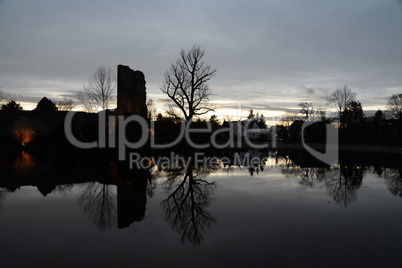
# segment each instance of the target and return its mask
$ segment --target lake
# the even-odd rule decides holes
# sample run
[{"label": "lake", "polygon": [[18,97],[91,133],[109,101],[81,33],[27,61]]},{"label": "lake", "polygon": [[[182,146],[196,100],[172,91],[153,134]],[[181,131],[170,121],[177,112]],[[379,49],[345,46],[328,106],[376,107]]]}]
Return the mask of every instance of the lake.
[{"label": "lake", "polygon": [[0,156],[3,173],[0,180],[0,218],[2,267],[40,266],[45,267],[106,267],[122,265],[145,267],[163,266],[190,267],[220,266],[237,267],[264,266],[285,267],[294,266],[321,267],[358,266],[399,266],[400,246],[402,242],[402,156],[389,154],[347,153],[341,154],[339,163],[331,167],[310,159],[304,152],[296,151],[268,152],[241,152],[239,156],[250,154],[262,157],[262,161],[254,167],[221,163],[219,159],[208,167],[181,166],[169,167],[153,166],[147,170],[130,170],[125,165],[107,157],[98,158],[88,154],[54,156],[55,153],[16,152]]}]

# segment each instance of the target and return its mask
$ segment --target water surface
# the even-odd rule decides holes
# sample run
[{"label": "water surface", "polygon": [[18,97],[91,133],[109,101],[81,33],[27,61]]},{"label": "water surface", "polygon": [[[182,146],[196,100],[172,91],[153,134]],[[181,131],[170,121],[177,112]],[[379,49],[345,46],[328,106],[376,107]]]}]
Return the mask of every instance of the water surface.
[{"label": "water surface", "polygon": [[132,265],[145,266],[168,265],[200,267],[208,265],[221,266],[316,266],[399,266],[399,246],[402,241],[402,202],[400,191],[402,184],[401,169],[395,156],[364,156],[360,162],[356,156],[340,161],[340,165],[331,167],[299,160],[304,158],[290,157],[288,153],[273,155],[260,167],[253,169],[246,167],[227,166],[216,169],[197,169],[193,168],[168,170],[154,168],[145,172],[122,170],[120,163],[110,162],[92,164],[82,159],[71,160],[68,170],[59,162],[48,157],[26,153],[18,154],[4,164],[6,178],[2,176],[0,190],[0,226],[2,241],[0,248],[3,258],[2,263],[7,267],[26,266],[30,265],[50,267],[92,266],[103,267],[114,265]]}]

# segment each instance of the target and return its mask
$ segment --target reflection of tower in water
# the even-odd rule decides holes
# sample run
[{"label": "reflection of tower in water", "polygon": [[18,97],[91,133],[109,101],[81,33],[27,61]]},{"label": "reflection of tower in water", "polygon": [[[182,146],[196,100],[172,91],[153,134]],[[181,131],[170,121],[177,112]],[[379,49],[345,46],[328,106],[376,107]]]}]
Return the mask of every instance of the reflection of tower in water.
[{"label": "reflection of tower in water", "polygon": [[117,187],[117,197],[118,219],[118,228],[122,228],[129,227],[133,222],[140,221],[145,217],[146,205],[146,198],[147,178],[137,178],[128,181],[119,183]]},{"label": "reflection of tower in water", "polygon": [[128,169],[128,167],[121,163],[109,163],[109,170],[112,174],[113,182],[117,187],[117,212],[118,228],[125,228],[130,226],[133,222],[140,221],[145,217],[146,206],[148,185],[148,181],[151,177],[149,170],[144,170]]}]

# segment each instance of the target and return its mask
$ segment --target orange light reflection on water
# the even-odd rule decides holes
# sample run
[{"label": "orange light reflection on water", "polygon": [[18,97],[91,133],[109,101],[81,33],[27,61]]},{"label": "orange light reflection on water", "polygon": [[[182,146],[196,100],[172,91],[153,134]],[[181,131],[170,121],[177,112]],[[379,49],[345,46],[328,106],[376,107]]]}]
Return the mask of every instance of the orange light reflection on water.
[{"label": "orange light reflection on water", "polygon": [[34,163],[34,159],[32,155],[23,151],[22,153],[18,155],[14,161],[14,168],[18,170],[16,171],[23,172],[27,172],[33,167]]}]

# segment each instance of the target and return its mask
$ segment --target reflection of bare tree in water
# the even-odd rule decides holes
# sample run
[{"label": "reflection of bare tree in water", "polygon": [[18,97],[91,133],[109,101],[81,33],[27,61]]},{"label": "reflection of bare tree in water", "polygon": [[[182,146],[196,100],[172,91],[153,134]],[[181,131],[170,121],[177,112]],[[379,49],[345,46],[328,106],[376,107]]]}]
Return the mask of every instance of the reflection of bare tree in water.
[{"label": "reflection of bare tree in water", "polygon": [[300,174],[301,179],[300,183],[303,185],[307,185],[311,186],[316,182],[320,182],[325,180],[327,172],[331,169],[324,167],[311,167],[309,168],[304,168],[304,172]]},{"label": "reflection of bare tree in water", "polygon": [[[173,229],[182,234],[181,239],[182,242],[189,241],[195,246],[199,245],[204,239],[202,232],[206,227],[210,227],[212,223],[216,222],[215,218],[206,210],[210,203],[212,193],[216,186],[216,182],[209,182],[203,179],[211,172],[201,168],[194,171],[192,167],[188,167],[184,170],[172,170],[168,171],[168,178],[166,184],[168,190],[173,190],[169,196],[161,204],[165,211],[165,217]],[[178,184],[176,183],[181,177],[182,179]]]},{"label": "reflection of bare tree in water", "polygon": [[386,185],[388,189],[393,195],[397,195],[401,197],[402,197],[402,167],[398,167],[397,169],[384,169],[384,173],[383,174],[385,182]]},{"label": "reflection of bare tree in water", "polygon": [[70,192],[71,194],[71,191],[74,186],[73,184],[59,184],[61,185],[57,185],[55,189],[55,192],[57,192],[62,196],[67,196]]},{"label": "reflection of bare tree in water", "polygon": [[328,193],[338,205],[340,204],[346,207],[356,200],[357,200],[357,190],[360,188],[365,170],[362,166],[356,165],[341,164],[340,167],[334,168],[330,168],[325,166],[321,167],[300,167],[293,163],[289,163],[282,169],[282,173],[287,177],[293,176],[294,177],[300,178],[300,184],[312,187],[315,183],[324,181]]},{"label": "reflection of bare tree in water", "polygon": [[99,230],[104,230],[108,228],[110,229],[116,220],[116,209],[113,203],[113,196],[109,188],[111,186],[106,184],[95,182],[91,182],[87,184],[87,187],[80,197],[78,201],[79,206],[84,209],[84,211],[89,217],[92,222],[97,226]]},{"label": "reflection of bare tree in water", "polygon": [[287,177],[293,176],[294,177],[300,178],[300,179],[299,183],[306,186],[313,186],[315,183],[320,182],[325,180],[327,172],[329,172],[331,168],[325,167],[300,167],[293,164],[294,165],[287,165],[285,169],[284,167],[282,170],[282,174],[283,174]]},{"label": "reflection of bare tree in water", "polygon": [[2,201],[5,200],[6,192],[7,191],[1,190],[0,191],[0,211],[2,208]]},{"label": "reflection of bare tree in water", "polygon": [[352,203],[352,201],[357,201],[357,190],[360,188],[365,170],[362,166],[354,165],[347,165],[341,164],[339,168],[332,170],[331,175],[326,178],[325,182],[327,189],[328,193],[332,196],[334,201],[338,204],[340,204],[346,207]]}]

